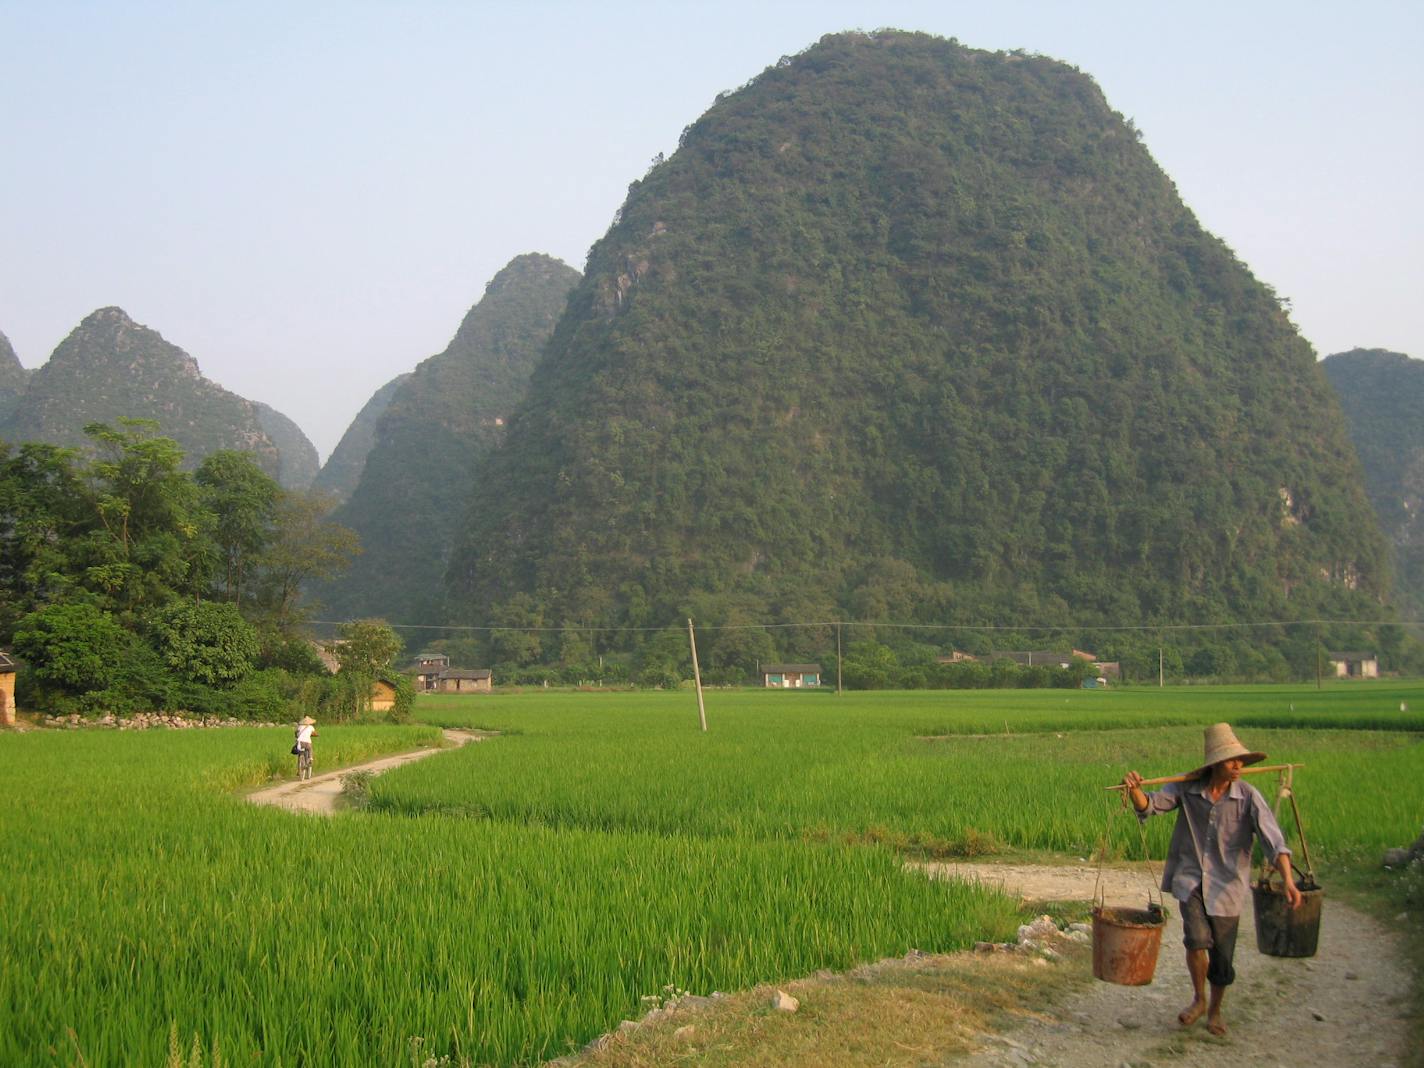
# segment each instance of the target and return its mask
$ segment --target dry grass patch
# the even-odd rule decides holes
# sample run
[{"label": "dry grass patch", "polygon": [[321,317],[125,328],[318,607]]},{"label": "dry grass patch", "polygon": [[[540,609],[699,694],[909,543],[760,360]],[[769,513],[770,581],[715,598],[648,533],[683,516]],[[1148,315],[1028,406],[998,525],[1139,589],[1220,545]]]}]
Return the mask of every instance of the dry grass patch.
[{"label": "dry grass patch", "polygon": [[657,1068],[680,1065],[774,1068],[835,1064],[840,1068],[918,1066],[942,1063],[946,1057],[978,1048],[986,1032],[1000,1029],[1016,1016],[1040,1016],[1091,981],[1086,963],[1090,950],[1069,944],[1059,962],[1015,953],[920,955],[882,961],[842,974],[824,973],[780,987],[801,1002],[796,1013],[777,1012],[770,1005],[776,988],[768,986],[717,998],[713,1003],[661,1013],[637,1027],[606,1036],[601,1047],[555,1062],[563,1068]]}]

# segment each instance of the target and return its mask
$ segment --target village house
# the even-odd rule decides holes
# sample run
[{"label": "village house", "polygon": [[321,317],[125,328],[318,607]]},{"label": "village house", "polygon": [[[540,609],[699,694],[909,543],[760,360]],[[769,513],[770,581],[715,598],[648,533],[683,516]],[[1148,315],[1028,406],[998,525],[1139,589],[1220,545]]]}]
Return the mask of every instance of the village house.
[{"label": "village house", "polygon": [[1344,652],[1328,652],[1327,657],[1334,675],[1339,678],[1375,679],[1379,677],[1379,667],[1376,653],[1362,651],[1348,651]]},{"label": "village house", "polygon": [[979,658],[972,654],[955,649],[946,655],[936,657],[936,663],[949,664],[971,662],[976,662]]},{"label": "village house", "polygon": [[0,649],[0,726],[11,726],[16,722],[15,697],[15,685],[17,666],[11,656]]},{"label": "village house", "polygon": [[821,666],[817,664],[785,664],[783,665],[763,665],[760,670],[762,678],[762,686],[770,688],[811,688],[820,686],[821,674]]},{"label": "village house", "polygon": [[449,693],[492,693],[492,672],[488,669],[467,669],[445,668],[432,678],[428,678],[425,688],[426,692]]},{"label": "village house", "polygon": [[449,693],[492,693],[492,672],[488,669],[471,669],[451,668],[447,655],[436,653],[422,653],[417,657],[414,672],[415,687],[418,692]]},{"label": "village house", "polygon": [[396,703],[396,686],[385,679],[378,678],[373,681],[371,690],[370,707],[372,711],[388,711],[394,708]]}]

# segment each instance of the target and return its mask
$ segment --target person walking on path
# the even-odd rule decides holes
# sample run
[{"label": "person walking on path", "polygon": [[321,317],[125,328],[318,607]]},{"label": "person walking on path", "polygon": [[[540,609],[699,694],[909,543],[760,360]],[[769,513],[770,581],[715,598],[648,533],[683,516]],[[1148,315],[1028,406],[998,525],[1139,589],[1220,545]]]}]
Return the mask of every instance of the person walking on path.
[{"label": "person walking on path", "polygon": [[313,756],[312,740],[318,733],[315,728],[315,720],[309,716],[303,718],[296,727],[294,751],[298,757],[299,779],[305,779],[310,778]]},{"label": "person walking on path", "polygon": [[1212,1035],[1226,1034],[1221,1005],[1227,987],[1235,980],[1233,961],[1239,919],[1249,887],[1253,839],[1260,839],[1264,851],[1281,875],[1289,908],[1298,908],[1302,899],[1292,877],[1291,855],[1272,811],[1260,792],[1239,778],[1243,767],[1265,760],[1265,753],[1247,750],[1226,722],[1205,729],[1203,765],[1190,774],[1190,781],[1170,783],[1148,796],[1141,788],[1142,775],[1130,770],[1122,781],[1140,820],[1176,809],[1178,813],[1160,888],[1177,898],[1183,923],[1187,966],[1194,990],[1193,1002],[1177,1016],[1183,1027],[1195,1024],[1205,1013]]}]

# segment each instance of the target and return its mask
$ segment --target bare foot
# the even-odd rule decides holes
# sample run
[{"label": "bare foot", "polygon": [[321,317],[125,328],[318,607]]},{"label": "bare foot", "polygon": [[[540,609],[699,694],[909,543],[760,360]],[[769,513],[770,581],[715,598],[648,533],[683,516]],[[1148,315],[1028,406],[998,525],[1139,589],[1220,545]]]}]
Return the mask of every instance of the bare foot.
[{"label": "bare foot", "polygon": [[1200,999],[1196,999],[1185,1009],[1179,1013],[1178,1020],[1183,1027],[1188,1027],[1196,1023],[1205,1012],[1207,1007],[1205,1001]]},{"label": "bare foot", "polygon": [[1227,1033],[1227,1027],[1219,1014],[1213,1014],[1209,1017],[1207,1026],[1210,1033],[1215,1036],[1221,1037]]}]

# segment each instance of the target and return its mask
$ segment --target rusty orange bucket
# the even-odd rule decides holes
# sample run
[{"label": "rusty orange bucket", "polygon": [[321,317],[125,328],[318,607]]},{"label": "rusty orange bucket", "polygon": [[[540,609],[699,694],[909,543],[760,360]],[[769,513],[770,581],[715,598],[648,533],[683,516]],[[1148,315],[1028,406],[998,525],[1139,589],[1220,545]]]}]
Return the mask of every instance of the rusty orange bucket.
[{"label": "rusty orange bucket", "polygon": [[1096,906],[1092,913],[1093,945],[1093,974],[1097,979],[1121,985],[1136,986],[1151,984],[1155,971],[1166,916],[1160,905],[1150,903],[1147,909]]}]

